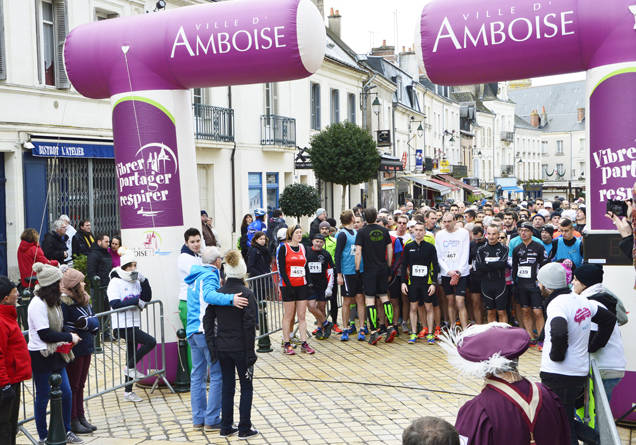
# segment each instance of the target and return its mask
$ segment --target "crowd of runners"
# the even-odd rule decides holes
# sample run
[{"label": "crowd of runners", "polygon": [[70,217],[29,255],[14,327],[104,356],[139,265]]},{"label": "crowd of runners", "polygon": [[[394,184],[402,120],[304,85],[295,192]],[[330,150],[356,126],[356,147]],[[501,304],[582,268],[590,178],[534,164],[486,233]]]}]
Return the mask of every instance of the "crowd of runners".
[{"label": "crowd of runners", "polygon": [[[585,229],[585,206],[579,202],[569,202],[558,198],[553,201],[483,200],[477,203],[448,202],[432,207],[413,208],[411,201],[394,210],[359,207],[342,212],[337,223],[323,208],[318,210],[308,233],[299,225],[287,225],[280,211],[265,224],[265,212],[257,210],[253,219],[244,218],[243,252],[252,276],[269,272],[268,261],[272,260],[272,269],[279,271],[281,292],[284,308],[283,333],[283,352],[293,356],[297,343],[306,354],[316,352],[309,344],[305,316],[307,309],[315,316],[317,327],[312,332],[316,339],[323,340],[337,333],[341,341],[358,340],[375,345],[382,339],[389,344],[399,335],[407,335],[409,344],[421,341],[434,345],[444,327],[457,326],[464,329],[470,325],[498,321],[525,328],[530,336],[532,345],[541,348],[545,314],[537,279],[537,271],[548,262],[561,263],[570,279],[575,269],[584,263],[582,234]],[[340,319],[336,298],[338,289],[344,299]],[[298,320],[297,338],[291,336],[296,316]]]}]

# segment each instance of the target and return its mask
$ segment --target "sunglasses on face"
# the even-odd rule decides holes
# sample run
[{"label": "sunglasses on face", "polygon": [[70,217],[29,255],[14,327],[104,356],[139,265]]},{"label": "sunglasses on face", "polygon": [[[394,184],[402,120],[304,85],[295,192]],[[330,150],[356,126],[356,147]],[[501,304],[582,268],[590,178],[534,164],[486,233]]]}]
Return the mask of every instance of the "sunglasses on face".
[{"label": "sunglasses on face", "polygon": [[397,224],[401,225],[405,225],[408,223],[401,221],[403,222],[398,222]]}]

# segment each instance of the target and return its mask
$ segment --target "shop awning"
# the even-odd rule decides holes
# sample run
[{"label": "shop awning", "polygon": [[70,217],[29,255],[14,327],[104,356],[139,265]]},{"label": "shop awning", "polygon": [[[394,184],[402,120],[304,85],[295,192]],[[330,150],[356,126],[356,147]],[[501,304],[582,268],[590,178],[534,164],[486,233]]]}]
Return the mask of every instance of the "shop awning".
[{"label": "shop awning", "polygon": [[460,188],[450,183],[434,178],[432,178],[429,180],[440,185],[447,187],[451,189],[451,191],[456,191]]},{"label": "shop awning", "polygon": [[31,142],[33,144],[32,155],[38,157],[54,157],[77,158],[105,158],[110,159],[114,158],[114,152],[113,143],[109,141],[102,142],[92,140],[88,141],[64,139],[60,139],[42,140],[32,137]]},{"label": "shop awning", "polygon": [[502,191],[515,192],[523,192],[525,191],[521,188],[517,186],[508,186],[506,187],[502,187],[501,189]]},{"label": "shop awning", "polygon": [[452,190],[452,188],[438,183],[423,177],[411,176],[405,176],[398,179],[411,181],[420,185],[424,187],[435,191],[443,195],[450,193]]},{"label": "shop awning", "polygon": [[478,188],[465,183],[462,181],[450,175],[440,174],[435,176],[439,177],[442,180],[459,187],[463,188],[467,191],[473,194],[481,194],[481,192]]},{"label": "shop awning", "polygon": [[385,154],[381,154],[381,159],[379,171],[388,172],[403,171],[403,167],[402,162],[399,158],[395,157]]}]

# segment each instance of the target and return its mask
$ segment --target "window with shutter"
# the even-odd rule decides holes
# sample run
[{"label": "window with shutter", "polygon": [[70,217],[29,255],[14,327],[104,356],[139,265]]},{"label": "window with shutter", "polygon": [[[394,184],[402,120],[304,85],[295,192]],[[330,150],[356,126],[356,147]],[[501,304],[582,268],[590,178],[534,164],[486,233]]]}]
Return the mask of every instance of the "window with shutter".
[{"label": "window with shutter", "polygon": [[63,52],[66,35],[68,34],[67,7],[65,0],[55,0],[53,4],[54,21],[55,61],[55,87],[59,89],[67,89],[71,87],[65,70]]},{"label": "window with shutter", "polygon": [[0,80],[6,80],[6,53],[5,48],[4,27],[3,2],[0,0]]}]

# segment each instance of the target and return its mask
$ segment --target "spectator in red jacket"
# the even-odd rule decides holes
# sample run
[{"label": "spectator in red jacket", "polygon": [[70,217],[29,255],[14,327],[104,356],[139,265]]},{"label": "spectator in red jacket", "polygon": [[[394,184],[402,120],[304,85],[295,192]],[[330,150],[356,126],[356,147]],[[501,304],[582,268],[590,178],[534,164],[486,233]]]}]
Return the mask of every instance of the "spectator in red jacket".
[{"label": "spectator in red jacket", "polygon": [[38,282],[34,279],[30,286],[28,278],[35,277],[35,273],[33,273],[32,268],[33,264],[37,262],[54,266],[59,266],[58,261],[47,259],[42,249],[39,244],[39,234],[34,228],[26,228],[21,235],[21,242],[18,248],[17,258],[20,273],[21,285],[25,288],[34,287]]},{"label": "spectator in red jacket", "polygon": [[0,443],[10,445],[16,445],[17,426],[20,403],[20,394],[21,382],[31,378],[31,363],[26,341],[17,322],[16,304],[18,296],[18,292],[15,285],[6,276],[0,276]]}]

